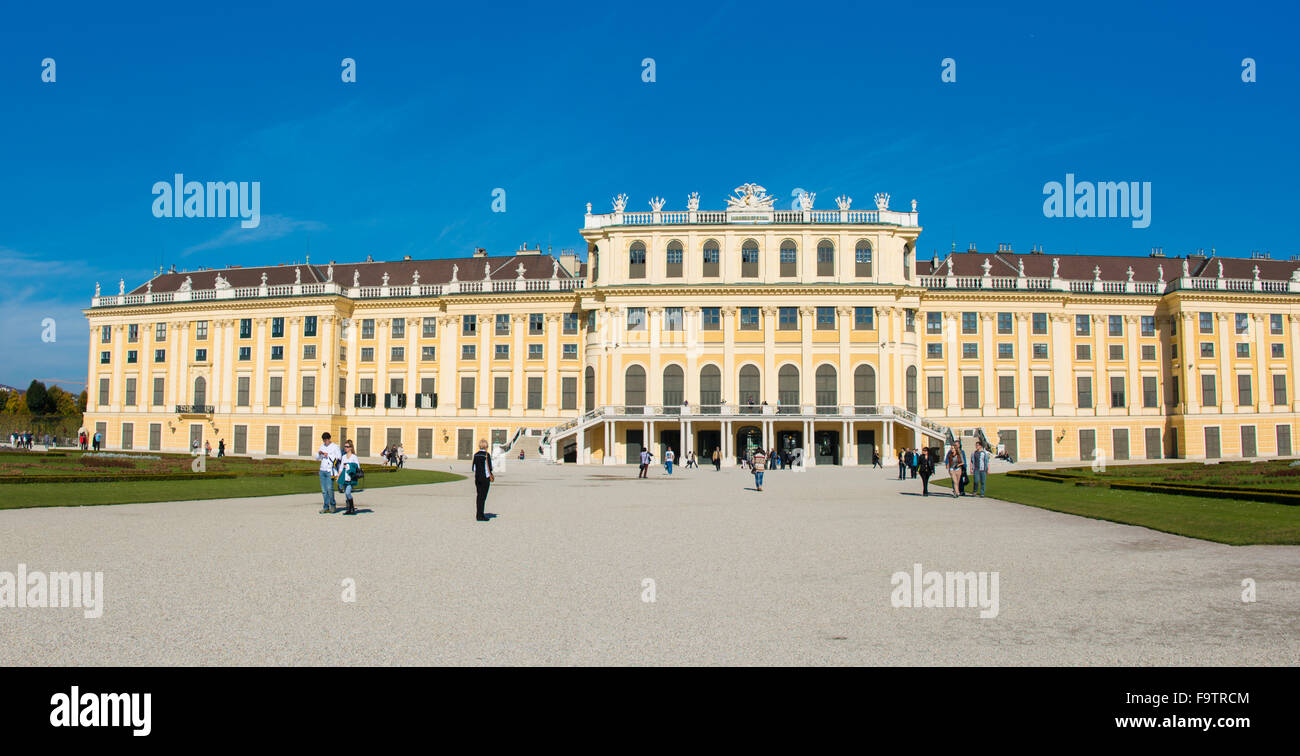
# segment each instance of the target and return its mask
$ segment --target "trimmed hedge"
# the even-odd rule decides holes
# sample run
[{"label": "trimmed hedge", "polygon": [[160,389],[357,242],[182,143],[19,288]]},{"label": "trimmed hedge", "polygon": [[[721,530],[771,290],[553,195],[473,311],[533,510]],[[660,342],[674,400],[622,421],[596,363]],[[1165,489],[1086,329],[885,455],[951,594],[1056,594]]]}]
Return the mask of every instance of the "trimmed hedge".
[{"label": "trimmed hedge", "polygon": [[1163,482],[1151,482],[1120,479],[1110,480],[1065,474],[1056,471],[1024,470],[1005,473],[1010,477],[1056,483],[1071,483],[1076,486],[1109,488],[1119,490],[1141,491],[1224,499],[1241,499],[1300,506],[1300,492],[1263,488]]},{"label": "trimmed hedge", "polygon": [[[317,469],[301,470],[257,471],[231,471],[195,473],[191,472],[161,473],[122,473],[112,474],[106,473],[47,475],[0,475],[0,485],[9,484],[42,483],[76,483],[173,481],[178,480],[249,478],[269,477],[283,477],[287,475],[317,476]],[[397,473],[397,468],[378,466],[371,467],[363,465],[363,469],[367,474],[376,473]]]}]

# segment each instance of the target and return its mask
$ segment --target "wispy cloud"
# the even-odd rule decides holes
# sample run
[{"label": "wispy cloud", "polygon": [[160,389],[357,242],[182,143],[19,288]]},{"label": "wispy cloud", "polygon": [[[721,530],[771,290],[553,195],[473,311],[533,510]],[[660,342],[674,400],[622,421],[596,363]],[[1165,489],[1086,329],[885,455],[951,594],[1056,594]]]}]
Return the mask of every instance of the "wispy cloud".
[{"label": "wispy cloud", "polygon": [[187,256],[197,252],[246,244],[273,240],[282,238],[300,230],[311,231],[319,231],[327,228],[323,223],[307,220],[298,220],[282,215],[274,214],[263,216],[258,227],[251,229],[243,229],[239,223],[235,223],[216,237],[184,249],[181,254]]}]

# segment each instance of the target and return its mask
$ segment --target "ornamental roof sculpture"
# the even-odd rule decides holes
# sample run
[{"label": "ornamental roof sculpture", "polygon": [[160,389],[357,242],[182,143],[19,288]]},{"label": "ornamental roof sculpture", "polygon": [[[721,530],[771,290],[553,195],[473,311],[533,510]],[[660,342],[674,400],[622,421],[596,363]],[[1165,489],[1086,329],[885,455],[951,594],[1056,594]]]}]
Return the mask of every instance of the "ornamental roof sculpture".
[{"label": "ornamental roof sculpture", "polygon": [[812,210],[813,208],[815,197],[815,193],[803,192],[799,194],[799,202],[801,210],[806,212]]},{"label": "ornamental roof sculpture", "polygon": [[776,198],[767,195],[765,188],[754,183],[745,183],[733,190],[737,196],[727,198],[727,210],[772,210]]},{"label": "ornamental roof sculpture", "polygon": [[890,198],[890,194],[881,192],[883,193],[877,193],[874,198],[878,211],[883,211],[888,210]]},{"label": "ornamental roof sculpture", "polygon": [[657,213],[661,211],[666,201],[664,198],[656,196],[650,199],[649,203],[652,211]]},{"label": "ornamental roof sculpture", "polygon": [[847,211],[851,208],[852,198],[846,195],[842,195],[834,199],[840,211]]},{"label": "ornamental roof sculpture", "polygon": [[693,192],[688,196],[687,203],[687,207],[688,211],[698,211],[699,207],[699,201],[700,197],[698,192]]},{"label": "ornamental roof sculpture", "polygon": [[624,212],[628,198],[626,194],[621,193],[612,199],[613,204],[613,211],[616,213],[620,213]]}]

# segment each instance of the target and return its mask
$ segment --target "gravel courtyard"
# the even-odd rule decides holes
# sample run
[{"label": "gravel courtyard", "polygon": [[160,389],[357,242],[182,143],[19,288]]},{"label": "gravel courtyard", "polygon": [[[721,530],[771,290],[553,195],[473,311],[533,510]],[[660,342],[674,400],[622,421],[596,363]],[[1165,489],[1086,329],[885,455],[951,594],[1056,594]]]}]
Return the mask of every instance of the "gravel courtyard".
[{"label": "gravel courtyard", "polygon": [[[656,465],[649,480],[635,480],[635,467],[564,467],[512,462],[491,490],[489,523],[474,523],[473,481],[374,490],[357,498],[364,513],[355,517],[318,515],[319,496],[301,495],[213,501],[0,511],[0,571],[103,571],[104,615],[89,620],[76,608],[0,608],[0,664],[11,665],[767,664],[786,665],[1295,665],[1300,653],[1300,547],[1230,547],[986,499],[919,496],[919,482],[894,480],[897,471],[854,468],[768,473],[763,493],[752,490],[752,477],[737,469],[664,472]],[[983,620],[978,608],[893,608],[891,576],[918,563],[926,570],[999,573],[999,614]],[[1241,601],[1245,578],[1256,581],[1258,601]],[[355,602],[342,599],[347,579],[355,581]],[[654,580],[654,602],[643,601],[645,579]]]}]

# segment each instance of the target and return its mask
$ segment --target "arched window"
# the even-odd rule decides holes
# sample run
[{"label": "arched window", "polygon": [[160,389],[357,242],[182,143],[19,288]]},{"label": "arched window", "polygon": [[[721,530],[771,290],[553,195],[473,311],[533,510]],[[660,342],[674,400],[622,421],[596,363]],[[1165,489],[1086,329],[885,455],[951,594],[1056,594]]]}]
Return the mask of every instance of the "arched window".
[{"label": "arched window", "polygon": [[759,274],[759,247],[757,241],[750,239],[743,242],[741,252],[741,277],[752,278],[757,278]]},{"label": "arched window", "polygon": [[870,242],[866,240],[861,240],[857,242],[855,249],[855,273],[857,277],[870,277],[872,274],[872,248]]},{"label": "arched window", "polygon": [[831,276],[835,275],[835,263],[834,244],[829,240],[823,240],[819,242],[817,250],[817,276]]},{"label": "arched window", "polygon": [[905,377],[906,407],[909,412],[917,413],[918,409],[917,384],[917,370],[915,366],[909,366],[906,371]]},{"label": "arched window", "polygon": [[799,371],[796,366],[787,363],[778,370],[778,401],[780,405],[778,412],[785,414],[798,414],[800,400]]},{"label": "arched window", "polygon": [[718,277],[720,274],[720,248],[718,242],[710,239],[704,242],[701,258],[702,260],[702,275],[705,277]]},{"label": "arched window", "polygon": [[816,369],[815,376],[815,395],[817,408],[816,412],[822,414],[834,414],[838,412],[837,381],[837,373],[834,367],[828,364],[823,364]]},{"label": "arched window", "polygon": [[200,376],[195,378],[194,384],[193,403],[201,409],[206,403],[206,381],[204,377]]},{"label": "arched window", "polygon": [[722,397],[721,392],[721,372],[718,366],[713,364],[709,364],[702,367],[700,373],[700,394],[699,398],[700,412],[708,414],[719,414]]},{"label": "arched window", "polygon": [[666,251],[666,276],[670,278],[681,278],[683,275],[683,247],[681,242],[675,240],[668,243]]},{"label": "arched window", "polygon": [[779,269],[781,277],[790,277],[798,275],[797,247],[794,241],[788,239],[781,242],[779,257]]},{"label": "arched window", "polygon": [[760,411],[761,393],[761,387],[760,372],[757,366],[748,363],[739,370],[739,402],[742,413],[756,413]]},{"label": "arched window", "polygon": [[871,414],[875,413],[876,397],[876,373],[870,365],[862,364],[857,367],[854,373],[854,400],[857,414]]},{"label": "arched window", "polygon": [[639,241],[635,241],[630,245],[629,252],[629,278],[636,279],[644,279],[646,276],[646,249],[645,244]]},{"label": "arched window", "polygon": [[684,392],[684,372],[680,365],[670,364],[663,369],[662,401],[666,411],[671,408],[679,409],[685,397]]},{"label": "arched window", "polygon": [[585,373],[585,408],[588,413],[595,409],[596,399],[596,380],[595,371],[592,366],[587,366]]},{"label": "arched window", "polygon": [[627,370],[625,376],[625,404],[629,412],[635,414],[640,414],[644,407],[646,396],[646,374],[644,368],[639,365],[632,365]]}]

